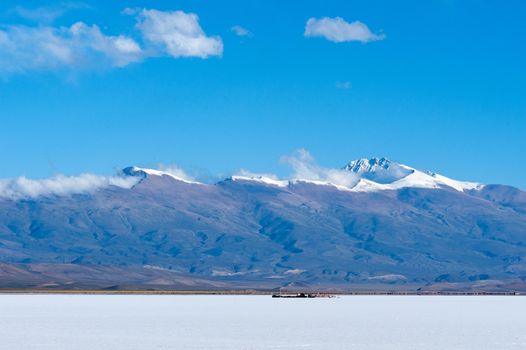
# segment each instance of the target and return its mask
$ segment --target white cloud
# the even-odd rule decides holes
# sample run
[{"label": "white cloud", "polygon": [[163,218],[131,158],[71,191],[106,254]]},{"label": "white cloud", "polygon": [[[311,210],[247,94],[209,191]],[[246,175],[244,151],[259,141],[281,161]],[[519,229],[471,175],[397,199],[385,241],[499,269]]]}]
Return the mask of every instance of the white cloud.
[{"label": "white cloud", "polygon": [[102,176],[91,174],[84,174],[77,176],[70,176],[58,175],[45,179],[29,179],[25,177],[21,177],[13,179],[0,179],[0,198],[16,199],[25,198],[34,198],[42,196],[59,195],[65,195],[83,193],[90,193],[98,189],[110,186],[115,186],[126,189],[132,187],[140,181],[139,177],[107,176]]},{"label": "white cloud", "polygon": [[289,164],[292,168],[294,172],[292,178],[294,180],[299,180],[316,181],[330,183],[334,185],[348,188],[352,188],[356,184],[359,179],[355,174],[342,169],[326,168],[317,165],[314,159],[306,149],[299,149],[293,155],[281,157],[282,162]]},{"label": "white cloud", "polygon": [[339,17],[331,18],[325,17],[320,19],[312,18],[308,19],[304,34],[307,37],[323,37],[328,40],[334,42],[341,42],[358,41],[364,43],[382,40],[385,38],[385,34],[376,34],[370,31],[367,25],[359,21],[355,21],[350,23]]},{"label": "white cloud", "polygon": [[114,67],[121,67],[133,62],[140,61],[143,57],[143,52],[136,41],[131,38],[122,35],[114,36],[105,35],[96,25],[89,26],[82,22],[78,22],[69,27],[61,27],[57,28],[46,26],[33,27],[18,25],[7,26],[0,30],[0,73],[24,72],[30,70],[40,70],[59,69],[64,67],[75,68]]},{"label": "white cloud", "polygon": [[[198,17],[196,14],[179,11],[167,11],[149,10],[143,9],[138,12],[137,17],[137,28],[141,31],[144,41],[155,50],[159,53],[164,53],[173,57],[195,57],[206,58],[210,56],[221,56],[223,52],[223,44],[221,38],[217,36],[211,37],[207,36],[199,24]],[[127,13],[133,13],[128,10]]]},{"label": "white cloud", "polygon": [[[203,58],[222,55],[223,45],[221,37],[207,37],[199,24],[197,15],[191,13],[138,9],[125,9],[123,13],[136,16],[136,27],[139,31],[141,41],[127,35],[110,35],[103,33],[97,25],[88,25],[83,22],[78,22],[68,27],[57,27],[46,25],[31,26],[23,25],[0,25],[0,76],[34,70],[93,69],[123,67],[150,57],[165,56],[176,57],[198,57]],[[57,14],[50,12],[49,19]]]},{"label": "white cloud", "polygon": [[234,177],[249,178],[259,181],[279,186],[285,186],[289,183],[302,182],[302,181],[323,184],[330,184],[342,189],[350,189],[354,187],[360,179],[358,175],[352,172],[347,171],[343,169],[330,168],[326,168],[318,165],[308,151],[304,149],[299,149],[291,155],[281,157],[281,162],[289,165],[292,169],[292,174],[286,178],[281,178],[274,174],[268,173],[255,173],[242,169],[235,174]]},{"label": "white cloud", "polygon": [[231,31],[237,35],[237,36],[248,37],[252,36],[252,33],[247,29],[241,26],[237,25],[236,25],[232,27],[231,26]]}]

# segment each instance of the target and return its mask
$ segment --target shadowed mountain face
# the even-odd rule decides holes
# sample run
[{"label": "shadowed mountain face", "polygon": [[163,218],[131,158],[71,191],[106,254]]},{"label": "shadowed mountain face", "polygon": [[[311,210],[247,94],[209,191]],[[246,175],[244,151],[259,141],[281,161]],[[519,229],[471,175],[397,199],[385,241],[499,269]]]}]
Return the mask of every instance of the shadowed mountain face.
[{"label": "shadowed mountain face", "polygon": [[[346,191],[327,184],[323,185],[297,181],[282,187],[258,181],[231,179],[212,185],[185,182],[167,175],[132,172],[129,168],[125,176],[141,176],[140,181],[130,189],[109,186],[87,194],[51,195],[34,198],[0,199],[0,265],[0,287],[61,286],[107,288],[116,285],[138,288],[228,289],[245,288],[273,288],[293,283],[304,283],[318,289],[350,290],[364,286],[379,290],[427,288],[483,288],[510,285],[509,289],[523,289],[526,278],[526,194],[512,187],[493,185],[459,191],[447,186],[436,188],[409,187],[372,191]],[[405,168],[396,167],[396,179],[412,173]],[[383,171],[378,177],[384,183],[391,178]],[[354,170],[364,171],[357,163]]]}]

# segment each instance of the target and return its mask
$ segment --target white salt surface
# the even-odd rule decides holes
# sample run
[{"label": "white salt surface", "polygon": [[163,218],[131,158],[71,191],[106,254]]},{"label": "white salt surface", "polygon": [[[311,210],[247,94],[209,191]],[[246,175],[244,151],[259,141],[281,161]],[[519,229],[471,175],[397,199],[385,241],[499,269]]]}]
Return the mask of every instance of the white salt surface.
[{"label": "white salt surface", "polygon": [[526,349],[526,297],[433,297],[401,296],[350,296],[332,299],[273,299],[269,296],[158,296],[62,295],[0,295],[0,349],[15,350],[112,349],[226,349],[230,350],[271,349],[382,349],[397,350],[470,349],[477,350]]}]

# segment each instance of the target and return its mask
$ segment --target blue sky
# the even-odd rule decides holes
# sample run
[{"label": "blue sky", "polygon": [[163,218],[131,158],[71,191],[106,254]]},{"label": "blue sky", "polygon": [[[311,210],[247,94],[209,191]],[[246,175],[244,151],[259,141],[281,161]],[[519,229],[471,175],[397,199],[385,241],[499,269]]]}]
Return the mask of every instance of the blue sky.
[{"label": "blue sky", "polygon": [[[228,174],[241,168],[286,175],[290,170],[279,159],[299,148],[308,149],[321,165],[337,168],[356,158],[384,156],[418,168],[432,170],[454,178],[490,183],[504,183],[526,188],[526,68],[526,20],[526,3],[520,1],[337,1],[244,1],[139,1],[115,2],[101,1],[63,2],[25,1],[23,7],[13,0],[0,3],[0,177],[28,176],[33,177],[89,172],[108,174],[128,165],[155,167],[159,164],[177,164],[192,173]],[[182,19],[202,31],[199,41],[176,42],[159,35],[158,24]],[[305,31],[309,19],[313,19],[310,35]]]}]

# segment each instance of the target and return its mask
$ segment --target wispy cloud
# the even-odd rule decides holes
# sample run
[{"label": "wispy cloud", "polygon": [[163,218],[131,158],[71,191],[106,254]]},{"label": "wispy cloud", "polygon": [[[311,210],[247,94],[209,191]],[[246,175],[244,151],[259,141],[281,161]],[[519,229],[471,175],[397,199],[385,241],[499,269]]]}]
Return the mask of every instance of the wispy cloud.
[{"label": "wispy cloud", "polygon": [[43,6],[35,8],[30,8],[21,6],[17,6],[8,11],[9,13],[14,14],[23,18],[40,23],[44,23],[48,24],[54,22],[58,18],[65,14],[67,11],[74,10],[89,9],[90,7],[84,3],[78,2],[65,2],[49,6]]},{"label": "wispy cloud", "polygon": [[322,167],[317,164],[311,154],[306,149],[299,149],[291,155],[282,157],[281,161],[291,166],[293,170],[292,179],[326,182],[339,186],[350,188],[354,186],[359,179],[355,174],[342,169],[328,168]]},{"label": "wispy cloud", "polygon": [[305,37],[323,37],[330,41],[339,43],[341,42],[358,41],[364,43],[386,39],[383,33],[376,34],[371,31],[366,24],[359,21],[355,21],[350,23],[339,17],[331,18],[325,17],[320,19],[312,18],[308,19],[304,33]]},{"label": "wispy cloud", "polygon": [[239,25],[234,25],[236,26],[231,27],[231,31],[238,36],[245,37],[251,37],[252,35],[252,33],[247,29]]},{"label": "wispy cloud", "polygon": [[175,58],[180,57],[193,57],[206,58],[210,56],[220,56],[224,50],[221,38],[207,36],[199,25],[197,15],[191,13],[137,9],[126,9],[125,13],[136,16],[137,38],[124,34],[110,35],[103,33],[97,25],[89,25],[83,22],[78,22],[68,27],[58,27],[46,25],[31,26],[23,25],[0,25],[0,75],[19,73],[35,70],[92,69],[123,67],[135,62],[139,62],[150,57],[166,56]]},{"label": "wispy cloud", "polygon": [[166,173],[184,181],[189,182],[195,182],[197,181],[195,177],[188,174],[185,170],[178,166],[173,164],[169,165],[165,165],[161,164],[160,166],[159,164],[159,171]]},{"label": "wispy cloud", "polygon": [[127,189],[133,187],[141,179],[137,177],[109,176],[102,176],[91,174],[84,174],[77,176],[70,176],[58,175],[45,179],[29,179],[25,177],[21,177],[14,179],[0,179],[0,197],[10,199],[33,198],[44,196],[58,195],[59,196],[82,193],[90,193],[104,187],[113,186]]},{"label": "wispy cloud", "polygon": [[339,89],[348,89],[352,88],[352,86],[351,82],[347,81],[339,81],[334,85]]},{"label": "wispy cloud", "polygon": [[347,171],[341,168],[329,168],[318,165],[312,155],[306,149],[298,149],[290,155],[285,155],[280,158],[280,162],[290,166],[292,172],[289,176],[281,177],[271,173],[256,173],[243,169],[235,173],[233,177],[246,177],[281,186],[286,186],[287,183],[302,182],[312,182],[320,184],[330,184],[340,188],[350,189],[354,187],[358,182],[360,178],[355,173]]}]

